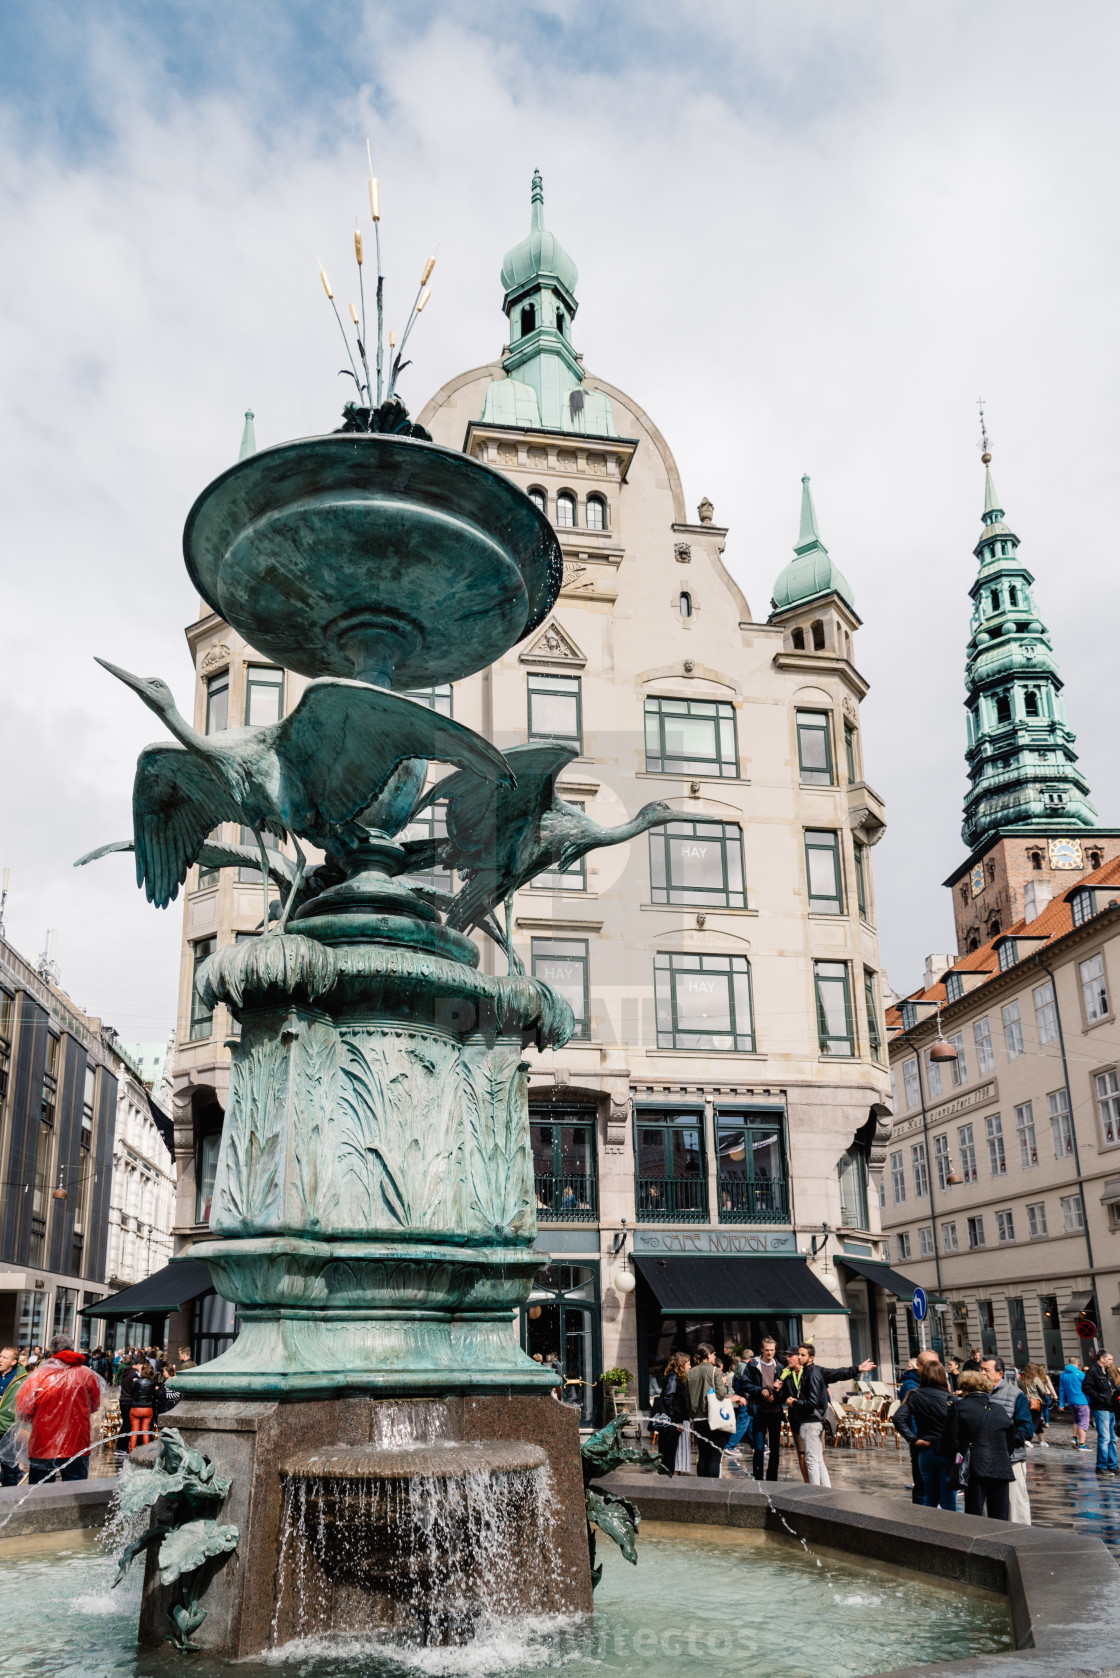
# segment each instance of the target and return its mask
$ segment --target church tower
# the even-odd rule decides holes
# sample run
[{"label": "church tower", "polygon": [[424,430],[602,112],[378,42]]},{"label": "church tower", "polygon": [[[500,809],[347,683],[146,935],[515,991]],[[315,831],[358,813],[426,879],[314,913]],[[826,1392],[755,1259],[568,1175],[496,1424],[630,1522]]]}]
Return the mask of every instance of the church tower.
[{"label": "church tower", "polygon": [[[1101,829],[1074,747],[1075,737],[1066,716],[1057,661],[1033,593],[1034,578],[1019,556],[1019,538],[1006,523],[990,470],[991,454],[984,446],[985,498],[980,536],[973,553],[980,564],[970,594],[973,604],[966,663],[967,766],[970,785],[965,797],[962,837],[971,850],[968,860],[945,882],[953,891],[959,953],[967,953],[1025,916],[1032,919],[1059,889],[1071,883],[1067,873],[1089,871],[1120,853],[1116,831]],[[1060,884],[1050,884],[1051,872],[1064,872]]]}]

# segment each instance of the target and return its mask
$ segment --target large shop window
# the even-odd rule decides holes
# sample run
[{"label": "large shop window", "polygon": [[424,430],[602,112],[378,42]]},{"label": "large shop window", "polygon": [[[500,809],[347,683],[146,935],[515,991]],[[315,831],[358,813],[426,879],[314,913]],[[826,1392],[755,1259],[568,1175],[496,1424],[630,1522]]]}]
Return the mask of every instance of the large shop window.
[{"label": "large shop window", "polygon": [[556,1395],[579,1411],[580,1425],[591,1425],[601,1421],[601,1388],[598,1383],[602,1365],[600,1308],[597,1266],[553,1263],[537,1273],[528,1301],[521,1311],[521,1342],[524,1350],[537,1361],[554,1368],[563,1383]]},{"label": "large shop window", "polygon": [[636,1189],[636,1215],[640,1222],[707,1221],[707,1192],[703,1109],[681,1112],[659,1109],[639,1109],[635,1117],[637,1174]]},{"label": "large shop window", "polygon": [[789,1205],[783,1142],[783,1115],[780,1111],[716,1109],[715,1119],[717,1140],[719,1219],[720,1223],[788,1223]]},{"label": "large shop window", "polygon": [[745,908],[742,832],[737,824],[695,821],[676,821],[649,830],[651,897],[652,903]]},{"label": "large shop window", "polygon": [[655,985],[658,1046],[662,1048],[696,1049],[720,1052],[752,1052],[755,1048],[750,967],[746,957],[659,953],[655,957]]},{"label": "large shop window", "polygon": [[738,764],[734,707],[726,702],[647,697],[645,706],[646,772],[717,777],[738,777]]},{"label": "large shop window", "polygon": [[550,1110],[530,1109],[530,1130],[534,1164],[536,1208],[538,1220],[544,1222],[594,1222],[598,1215],[595,1109]]}]

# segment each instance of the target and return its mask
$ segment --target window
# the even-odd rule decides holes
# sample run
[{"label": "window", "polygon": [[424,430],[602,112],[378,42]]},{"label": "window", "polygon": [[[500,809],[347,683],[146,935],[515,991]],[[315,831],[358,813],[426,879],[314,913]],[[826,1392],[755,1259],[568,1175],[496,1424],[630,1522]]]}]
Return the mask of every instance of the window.
[{"label": "window", "polygon": [[1073,1156],[1073,1137],[1071,1117],[1066,1092],[1063,1088],[1049,1093],[1048,1099],[1055,1159],[1062,1159]]},{"label": "window", "polygon": [[221,1130],[214,1130],[200,1137],[198,1143],[196,1173],[196,1224],[209,1224],[221,1139]]},{"label": "window", "polygon": [[639,1108],[635,1114],[636,1190],[637,1216],[640,1221],[704,1221],[707,1215],[706,1171],[703,1111],[678,1112]]},{"label": "window", "polygon": [[834,780],[830,739],[830,718],[828,712],[796,711],[796,723],[801,784],[832,785]]},{"label": "window", "polygon": [[915,1004],[910,1000],[904,1000],[900,1005],[903,1029],[908,1032],[913,1029],[917,1022],[917,1013]]},{"label": "window", "polygon": [[931,1099],[939,1096],[942,1092],[942,1075],[941,1064],[931,1060],[929,1050],[926,1054],[926,1067],[927,1087]]},{"label": "window", "polygon": [[1078,964],[1087,1022],[1092,1023],[1106,1017],[1110,1010],[1104,974],[1103,956],[1099,953]]},{"label": "window", "polygon": [[903,1082],[906,1107],[911,1108],[919,1104],[920,1096],[917,1061],[914,1057],[903,1064]]},{"label": "window", "polygon": [[844,740],[847,772],[849,784],[858,781],[855,736],[855,728],[845,720],[844,729]]},{"label": "window", "polygon": [[947,1254],[959,1251],[959,1241],[956,1221],[950,1221],[942,1224],[942,1241],[943,1249]]},{"label": "window", "polygon": [[1058,1029],[1055,996],[1052,983],[1048,981],[1034,989],[1033,997],[1040,1046],[1058,1039]]},{"label": "window", "polygon": [[[564,869],[558,868],[546,869],[534,876],[530,883],[531,889],[544,890],[565,890],[582,891],[586,890],[586,876],[585,857],[581,857]],[[573,807],[581,811],[585,809],[584,801],[577,800],[567,800]]]},{"label": "window", "polygon": [[680,616],[684,619],[689,619],[692,615],[693,607],[691,595],[686,591],[682,591],[679,596],[679,608]]},{"label": "window", "polygon": [[204,1001],[199,991],[197,981],[201,965],[216,949],[216,937],[195,941],[192,947],[192,976],[189,1037],[191,1041],[210,1038],[213,1026],[213,1010]]},{"label": "window", "polygon": [[532,333],[536,328],[536,310],[534,304],[530,303],[523,306],[520,313],[520,336],[524,337]]},{"label": "window", "polygon": [[791,642],[793,650],[805,650],[805,638],[803,628],[794,628],[791,633]]},{"label": "window", "polygon": [[1076,928],[1094,916],[1094,900],[1095,894],[1090,890],[1083,890],[1075,893],[1070,899],[1073,924]]},{"label": "window", "polygon": [[1021,1166],[1025,1169],[1034,1168],[1038,1163],[1037,1140],[1032,1101],[1014,1107]]},{"label": "window", "polygon": [[590,1035],[588,942],[584,940],[535,939],[531,940],[531,966],[533,976],[542,980],[570,1004],[575,1018],[574,1039],[587,1039]]},{"label": "window", "polygon": [[532,486],[527,490],[528,498],[543,515],[547,516],[548,501],[546,491],[538,486]]},{"label": "window", "polygon": [[556,500],[556,527],[567,528],[574,527],[576,523],[576,498],[570,491],[559,491]]},{"label": "window", "polygon": [[1033,1239],[1044,1237],[1048,1234],[1045,1207],[1045,1203],[1035,1203],[1027,1205],[1028,1228],[1029,1236]]},{"label": "window", "polygon": [[898,1114],[898,1104],[896,1067],[892,1066],[889,1068],[892,1113]]},{"label": "window", "polygon": [[1002,1015],[1005,1043],[1009,1060],[1017,1059],[1024,1054],[1024,1042],[1019,1005],[1016,1000],[1002,1007]]},{"label": "window", "polygon": [[924,1257],[934,1256],[934,1243],[932,1226],[927,1226],[919,1229],[919,1245],[920,1255]]},{"label": "window", "polygon": [[1000,944],[998,950],[999,971],[1007,971],[1018,962],[1017,945],[1015,939],[1004,939]]},{"label": "window", "polygon": [[855,1045],[848,968],[846,963],[814,962],[814,968],[820,1049],[822,1054],[851,1057],[855,1054]]},{"label": "window", "polygon": [[953,1085],[958,1086],[968,1081],[967,1062],[964,1045],[963,1032],[959,1032],[946,1039],[956,1050],[956,1061],[943,1064],[947,1065]]},{"label": "window", "polygon": [[950,1166],[948,1136],[944,1133],[933,1139],[933,1156],[939,1191],[947,1192],[950,1186],[948,1181]]},{"label": "window", "polygon": [[867,1189],[868,1179],[868,1160],[867,1149],[857,1143],[848,1148],[838,1163],[838,1175],[840,1188],[841,1222],[843,1227],[869,1230]]},{"label": "window", "polygon": [[986,1246],[982,1214],[967,1218],[968,1246],[973,1249]]},{"label": "window", "polygon": [[906,1197],[906,1186],[903,1154],[901,1150],[891,1153],[890,1158],[890,1167],[891,1171],[894,1203],[899,1204],[905,1203]]},{"label": "window", "polygon": [[856,841],[853,846],[857,892],[857,902],[860,918],[869,923],[868,864],[866,854],[866,847]]},{"label": "window", "polygon": [[994,1052],[989,1021],[985,1018],[974,1022],[974,1038],[977,1052],[978,1072],[981,1076],[994,1070],[995,1061]]},{"label": "window", "polygon": [[[447,800],[438,800],[424,808],[397,836],[398,842],[403,843],[433,842],[447,837]],[[440,890],[450,890],[452,885],[452,870],[434,863],[427,869],[412,865],[407,869],[410,876]],[[540,877],[536,877],[531,884],[537,885]],[[582,859],[579,871],[582,878]]]},{"label": "window", "polygon": [[655,957],[655,980],[657,1037],[658,1047],[752,1052],[754,1045],[750,968],[745,957],[658,953]]},{"label": "window", "polygon": [[1085,1225],[1083,1204],[1080,1192],[1069,1196],[1060,1197],[1064,1233],[1078,1233],[1084,1230]]},{"label": "window", "polygon": [[29,1264],[40,1268],[45,1264],[47,1228],[50,1208],[51,1176],[60,1053],[59,1038],[52,1033],[48,1038],[46,1063],[41,1093],[40,1120],[35,1148],[35,1160],[32,1187],[31,1226]]},{"label": "window", "polygon": [[[205,867],[200,863],[198,867],[197,884],[197,890],[205,889],[219,884],[221,876],[221,869]],[[207,834],[207,842],[220,843],[224,840],[223,824],[219,824]]]},{"label": "window", "polygon": [[995,704],[997,724],[1009,723],[1011,719],[1011,704],[1010,697],[1004,693],[996,696]]},{"label": "window", "polygon": [[206,721],[205,733],[210,734],[222,731],[228,727],[229,705],[229,673],[228,669],[209,679],[207,683]]},{"label": "window", "polygon": [[924,1198],[928,1193],[928,1170],[925,1143],[914,1143],[911,1148],[914,1189],[916,1199]]},{"label": "window", "polygon": [[77,1290],[61,1286],[56,1288],[53,1318],[53,1334],[72,1337],[74,1332],[77,1297]]},{"label": "window", "polygon": [[597,1218],[597,1184],[594,1109],[562,1112],[552,1110],[545,1113],[530,1109],[530,1132],[534,1163],[537,1217],[542,1220],[593,1221]]},{"label": "window", "polygon": [[911,1255],[911,1249],[910,1236],[908,1232],[901,1232],[896,1237],[897,1257],[899,1261],[907,1261]]},{"label": "window", "polygon": [[586,506],[586,521],[588,529],[601,531],[606,529],[606,504],[602,497],[593,494],[587,497]]},{"label": "window", "polygon": [[1025,716],[1036,718],[1040,715],[1039,702],[1039,696],[1035,690],[1027,690],[1024,696]]},{"label": "window", "polygon": [[986,1120],[986,1127],[990,1168],[992,1176],[1001,1176],[1006,1174],[1006,1161],[1001,1118],[999,1114],[989,1116]]},{"label": "window", "polygon": [[245,722],[249,725],[267,725],[279,721],[283,714],[284,692],[284,670],[266,666],[248,665],[247,669]]},{"label": "window", "polygon": [[528,735],[530,740],[555,740],[572,744],[582,751],[581,682],[579,677],[536,673],[531,673],[528,678]]},{"label": "window", "polygon": [[974,1183],[978,1181],[978,1175],[973,1127],[971,1123],[958,1128],[958,1141],[960,1154],[961,1174],[965,1183]]},{"label": "window", "polygon": [[1107,1146],[1120,1142],[1120,1081],[1116,1067],[1095,1075],[1096,1096],[1103,1140]]},{"label": "window", "polygon": [[863,977],[865,1006],[867,1021],[868,1043],[872,1058],[878,1062],[882,1060],[882,1035],[880,1025],[878,1001],[876,993],[875,974],[870,970],[865,968]]},{"label": "window", "polygon": [[1015,1241],[1013,1214],[1011,1209],[996,1211],[997,1237],[998,1242],[1002,1244]]},{"label": "window", "polygon": [[647,698],[645,702],[645,743],[647,772],[684,775],[695,774],[726,778],[738,776],[738,765],[734,706],[725,702],[696,700]]},{"label": "window", "polygon": [[[238,883],[251,883],[260,885],[262,878],[260,866],[243,865],[238,870]],[[259,849],[256,834],[251,828],[241,825],[239,832],[239,844],[246,846],[251,846],[259,858]],[[267,854],[278,855],[280,842],[275,836],[267,832],[262,832]]]},{"label": "window", "polygon": [[652,903],[742,908],[746,906],[743,871],[742,831],[737,824],[695,821],[674,821],[649,830],[651,893]]},{"label": "window", "polygon": [[788,1222],[789,1216],[783,1142],[783,1114],[765,1111],[739,1112],[716,1108],[716,1122],[720,1222]]},{"label": "window", "polygon": [[807,830],[805,834],[805,846],[810,912],[839,915],[843,913],[843,902],[838,835],[834,832]]},{"label": "window", "polygon": [[95,1081],[95,1069],[87,1064],[84,1076],[83,1101],[81,1117],[81,1127],[80,1146],[83,1151],[87,1152],[91,1149],[94,1117]]},{"label": "window", "polygon": [[430,709],[451,718],[453,712],[453,698],[451,683],[443,683],[403,691],[403,696],[424,704]]},{"label": "window", "polygon": [[810,627],[812,650],[825,650],[826,642],[824,625],[821,620],[814,620]]}]

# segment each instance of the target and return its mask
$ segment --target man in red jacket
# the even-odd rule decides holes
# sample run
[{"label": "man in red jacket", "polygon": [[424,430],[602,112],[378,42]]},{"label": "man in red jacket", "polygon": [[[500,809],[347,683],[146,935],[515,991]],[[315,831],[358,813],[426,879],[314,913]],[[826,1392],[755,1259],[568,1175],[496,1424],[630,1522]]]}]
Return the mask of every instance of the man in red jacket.
[{"label": "man in red jacket", "polygon": [[83,1354],[75,1352],[71,1338],[58,1334],[50,1341],[48,1357],[20,1387],[16,1404],[17,1420],[32,1423],[28,1446],[30,1485],[49,1479],[72,1480],[88,1477],[92,1414],[101,1406],[101,1382],[86,1365]]}]

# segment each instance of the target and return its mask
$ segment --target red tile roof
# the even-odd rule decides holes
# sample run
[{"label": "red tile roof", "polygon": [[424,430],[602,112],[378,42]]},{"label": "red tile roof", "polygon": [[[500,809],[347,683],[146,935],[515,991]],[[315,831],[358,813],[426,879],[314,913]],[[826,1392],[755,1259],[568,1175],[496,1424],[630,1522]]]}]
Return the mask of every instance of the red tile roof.
[{"label": "red tile roof", "polygon": [[[1033,947],[1040,950],[1073,929],[1072,911],[1069,900],[1082,886],[1120,886],[1120,857],[1077,880],[1047,904],[1032,922],[1022,919],[973,952],[960,957],[952,963],[952,971],[996,973],[1000,970],[996,945],[1004,938],[1021,935],[1046,941]],[[944,981],[940,980],[928,988],[919,988],[902,999],[930,1004],[948,1002]],[[895,1006],[885,1011],[888,1033],[903,1029],[900,1008]]]}]

